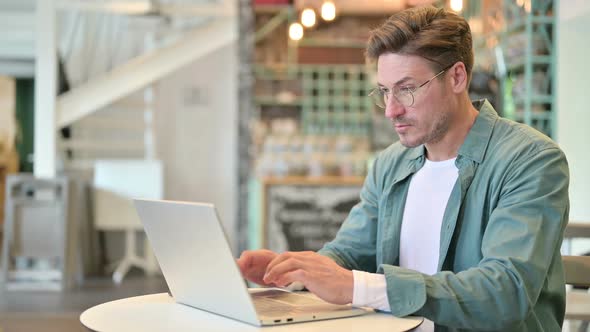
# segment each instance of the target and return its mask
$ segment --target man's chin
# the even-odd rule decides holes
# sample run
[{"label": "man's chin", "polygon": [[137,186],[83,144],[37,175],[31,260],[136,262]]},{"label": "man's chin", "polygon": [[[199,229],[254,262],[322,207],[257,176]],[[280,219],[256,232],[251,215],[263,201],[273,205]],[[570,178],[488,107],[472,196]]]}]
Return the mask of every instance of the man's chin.
[{"label": "man's chin", "polygon": [[419,146],[423,143],[415,141],[410,141],[405,139],[401,137],[400,138],[400,142],[404,147],[409,148],[414,148]]}]

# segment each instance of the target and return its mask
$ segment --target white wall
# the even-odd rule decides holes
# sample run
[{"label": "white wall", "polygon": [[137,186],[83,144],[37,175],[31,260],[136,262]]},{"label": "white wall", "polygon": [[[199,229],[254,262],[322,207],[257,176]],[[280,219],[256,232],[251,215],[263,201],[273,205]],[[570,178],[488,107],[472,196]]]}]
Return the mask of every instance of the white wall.
[{"label": "white wall", "polygon": [[235,219],[237,203],[237,99],[238,95],[237,78],[237,45],[230,45],[200,59],[193,64],[159,81],[156,92],[156,127],[157,156],[164,161],[165,198],[175,200],[211,202],[215,204],[231,242],[232,248],[236,248]]},{"label": "white wall", "polygon": [[571,178],[570,189],[570,199],[571,203],[570,220],[574,220],[590,222],[590,80],[590,44],[587,39],[590,34],[590,1],[584,0],[559,0],[557,32],[557,65],[556,69],[557,83],[557,128],[556,139],[566,153],[569,162]]}]

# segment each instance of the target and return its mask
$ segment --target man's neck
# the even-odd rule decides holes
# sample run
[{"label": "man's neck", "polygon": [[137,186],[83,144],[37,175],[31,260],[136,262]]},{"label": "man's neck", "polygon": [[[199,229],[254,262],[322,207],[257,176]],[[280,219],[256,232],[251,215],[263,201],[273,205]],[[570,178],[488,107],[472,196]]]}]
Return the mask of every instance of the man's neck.
[{"label": "man's neck", "polygon": [[465,140],[469,131],[473,125],[478,114],[478,112],[467,97],[458,105],[459,111],[454,113],[455,118],[451,120],[451,126],[443,138],[435,143],[426,143],[426,157],[432,161],[439,161],[448,160],[456,157],[461,146]]}]

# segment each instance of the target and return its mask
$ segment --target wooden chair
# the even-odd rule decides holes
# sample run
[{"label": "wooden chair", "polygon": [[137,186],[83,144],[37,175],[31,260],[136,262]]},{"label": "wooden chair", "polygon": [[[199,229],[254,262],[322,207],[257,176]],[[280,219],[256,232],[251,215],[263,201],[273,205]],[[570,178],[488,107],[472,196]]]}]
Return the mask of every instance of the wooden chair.
[{"label": "wooden chair", "polygon": [[571,254],[571,240],[575,238],[583,238],[590,239],[590,222],[586,222],[570,221],[567,225],[563,237],[566,242],[567,250]]},{"label": "wooden chair", "polygon": [[[569,320],[579,320],[583,322],[578,331],[587,331],[590,320],[590,293],[586,290],[582,290],[572,289],[566,293],[566,309],[565,318]],[[566,284],[574,286],[590,287],[590,256],[562,256],[563,260]],[[564,235],[564,240],[570,240],[573,238],[590,238],[590,223],[586,223],[570,222],[567,226]],[[571,251],[571,242],[569,250]]]}]

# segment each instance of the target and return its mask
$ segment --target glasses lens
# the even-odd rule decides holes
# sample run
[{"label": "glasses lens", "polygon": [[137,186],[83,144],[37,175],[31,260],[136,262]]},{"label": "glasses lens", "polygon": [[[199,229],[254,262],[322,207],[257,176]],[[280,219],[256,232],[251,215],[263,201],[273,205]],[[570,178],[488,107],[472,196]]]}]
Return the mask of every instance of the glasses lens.
[{"label": "glasses lens", "polygon": [[401,89],[403,90],[396,91],[396,98],[399,102],[401,104],[407,107],[409,107],[413,105],[414,101],[414,97],[412,92],[408,89]]},{"label": "glasses lens", "polygon": [[380,89],[373,89],[369,95],[369,97],[373,100],[374,104],[381,108],[385,108],[386,101],[385,99],[387,95],[383,93]]}]

